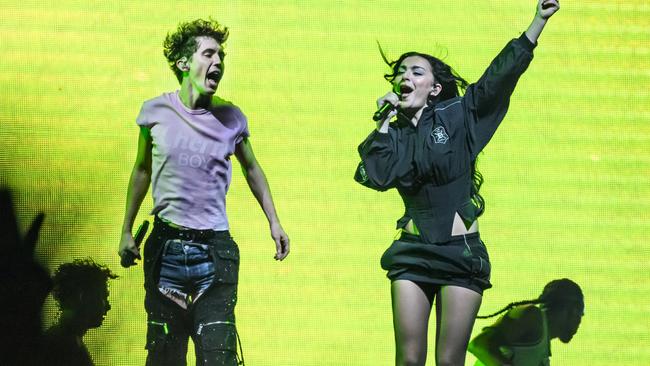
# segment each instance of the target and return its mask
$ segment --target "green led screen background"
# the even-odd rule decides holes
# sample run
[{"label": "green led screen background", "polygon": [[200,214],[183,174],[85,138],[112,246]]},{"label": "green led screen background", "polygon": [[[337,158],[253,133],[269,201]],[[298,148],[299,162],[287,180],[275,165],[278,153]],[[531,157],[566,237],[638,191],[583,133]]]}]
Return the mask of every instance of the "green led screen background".
[{"label": "green led screen background", "polygon": [[[37,251],[38,259],[52,271],[61,263],[87,255],[109,266],[121,277],[110,284],[112,309],[101,328],[89,331],[85,339],[97,365],[144,365],[145,321],[142,265],[123,270],[116,255],[128,179],[135,155],[138,130],[134,120],[143,101],[179,87],[162,54],[162,40],[181,21],[211,16],[230,27],[225,72],[217,94],[241,107],[248,117],[253,147],[270,183],[278,213],[292,243],[291,255],[282,263],[273,260],[274,248],[266,221],[235,163],[227,205],[232,234],[242,250],[237,315],[247,365],[392,365],[394,353],[389,284],[378,260],[395,235],[395,221],[404,209],[396,191],[378,193],[356,184],[352,178],[358,159],[356,147],[372,129],[375,100],[390,88],[381,76],[387,71],[376,46],[378,40],[392,59],[411,49],[440,55],[466,79],[475,82],[503,45],[526,29],[534,14],[535,0],[345,1],[32,1],[0,1],[0,183],[12,188],[23,227],[40,210],[47,214]],[[492,312],[513,301],[537,297],[548,281],[567,276],[582,285],[587,305],[581,327],[569,345],[552,341],[553,365],[650,365],[650,249],[647,236],[650,205],[650,6],[646,0],[583,2],[565,0],[542,34],[532,64],[517,85],[507,117],[479,159],[487,210],[480,220],[481,234],[491,255],[493,288],[485,292],[481,313]],[[45,325],[52,323],[57,310],[50,298],[44,311]],[[147,219],[152,203],[147,195],[136,222]],[[477,320],[473,335],[494,320]],[[433,365],[433,319],[428,364]]]}]

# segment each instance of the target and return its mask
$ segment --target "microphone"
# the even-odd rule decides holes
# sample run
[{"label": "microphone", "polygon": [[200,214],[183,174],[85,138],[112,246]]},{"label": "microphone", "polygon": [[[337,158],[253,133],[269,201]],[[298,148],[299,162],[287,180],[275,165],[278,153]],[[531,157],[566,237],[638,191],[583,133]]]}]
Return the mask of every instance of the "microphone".
[{"label": "microphone", "polygon": [[[137,248],[139,248],[141,243],[145,236],[149,225],[149,221],[145,220],[139,227],[134,237],[134,241]],[[135,262],[136,256],[130,250],[126,250],[121,254],[121,263],[122,267],[127,268],[136,264]]]},{"label": "microphone", "polygon": [[391,103],[387,102],[381,106],[374,114],[373,116],[373,120],[377,122],[385,120],[389,113],[395,109],[395,108]]},{"label": "microphone", "polygon": [[[374,121],[377,122],[385,120],[388,115],[391,112],[397,108],[391,104],[392,103],[386,102],[374,113],[373,118]],[[399,98],[401,95],[400,90],[398,85],[394,85],[392,90]]]}]

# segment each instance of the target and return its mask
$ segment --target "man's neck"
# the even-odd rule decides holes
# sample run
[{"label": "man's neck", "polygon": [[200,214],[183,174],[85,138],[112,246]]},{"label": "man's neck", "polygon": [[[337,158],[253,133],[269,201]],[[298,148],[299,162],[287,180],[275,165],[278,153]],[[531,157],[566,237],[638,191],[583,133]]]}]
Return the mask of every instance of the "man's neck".
[{"label": "man's neck", "polygon": [[207,109],[211,104],[213,95],[202,94],[198,93],[186,79],[184,79],[181,85],[179,93],[179,97],[181,101],[187,108],[192,109]]},{"label": "man's neck", "polygon": [[58,326],[61,331],[66,334],[73,335],[80,339],[84,336],[88,329],[80,324],[79,323],[74,314],[70,314],[70,313],[64,310],[61,314],[59,319]]}]

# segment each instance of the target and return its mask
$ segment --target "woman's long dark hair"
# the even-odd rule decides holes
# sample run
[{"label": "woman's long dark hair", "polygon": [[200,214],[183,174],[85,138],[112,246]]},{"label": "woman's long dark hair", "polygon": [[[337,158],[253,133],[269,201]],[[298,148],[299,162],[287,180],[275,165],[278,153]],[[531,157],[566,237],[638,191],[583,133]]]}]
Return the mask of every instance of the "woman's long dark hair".
[{"label": "woman's long dark hair", "polygon": [[579,304],[584,308],[584,298],[580,287],[574,282],[569,279],[563,279],[555,280],[548,283],[544,288],[543,292],[537,299],[520,301],[511,303],[502,309],[490,315],[477,316],[478,319],[484,319],[493,317],[507,311],[516,306],[530,304],[543,304],[544,309],[552,313],[573,305]]},{"label": "woman's long dark hair", "polygon": [[[380,45],[378,44],[380,53],[385,63],[390,67],[392,72],[384,75],[384,78],[392,84],[398,74],[400,65],[406,57],[418,56],[428,61],[432,69],[435,82],[439,83],[442,87],[441,92],[436,96],[430,96],[427,104],[432,105],[462,95],[469,84],[450,66],[438,58],[427,54],[416,52],[407,52],[403,54],[395,61],[389,61]],[[477,168],[477,160],[474,159],[471,166],[472,186],[470,194],[472,202],[477,208],[476,218],[482,215],[485,209],[485,201],[479,192],[484,180],[482,175]]]}]

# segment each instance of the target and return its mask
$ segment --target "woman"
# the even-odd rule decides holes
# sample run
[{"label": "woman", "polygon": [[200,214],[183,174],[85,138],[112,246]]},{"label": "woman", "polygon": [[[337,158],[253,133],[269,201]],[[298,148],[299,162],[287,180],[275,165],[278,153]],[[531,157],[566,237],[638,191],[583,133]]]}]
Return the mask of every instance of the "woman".
[{"label": "woman", "polygon": [[549,282],[545,287],[541,295],[536,299],[512,303],[501,310],[488,316],[481,316],[477,318],[490,318],[507,311],[494,325],[485,328],[469,345],[469,351],[475,355],[478,359],[474,366],[492,365],[535,366],[550,364],[550,339],[558,338],[564,343],[568,343],[576,333],[584,313],[584,298],[580,287],[574,282],[566,278]]},{"label": "woman", "polygon": [[[414,52],[403,54],[396,62],[388,62],[393,72],[385,76],[392,84],[393,90],[377,100],[379,108],[388,103],[395,109],[377,123],[377,127],[359,147],[361,161],[354,178],[365,186],[382,191],[396,187],[405,204],[405,214],[397,223],[403,234],[384,253],[381,262],[391,280],[396,351],[396,365],[425,365],[428,321],[433,302],[436,297],[436,365],[462,365],[475,317],[481,302],[483,290],[489,288],[490,265],[485,247],[479,238],[477,218],[484,210],[483,200],[478,192],[483,179],[475,168],[477,155],[485,146],[506,114],[510,98],[517,81],[532,59],[532,51],[546,22],[559,8],[558,0],[539,0],[535,17],[524,34],[508,43],[477,83],[469,85],[446,64],[432,56]],[[466,89],[463,97],[459,96],[459,89]],[[396,116],[396,122],[389,123]]]}]

